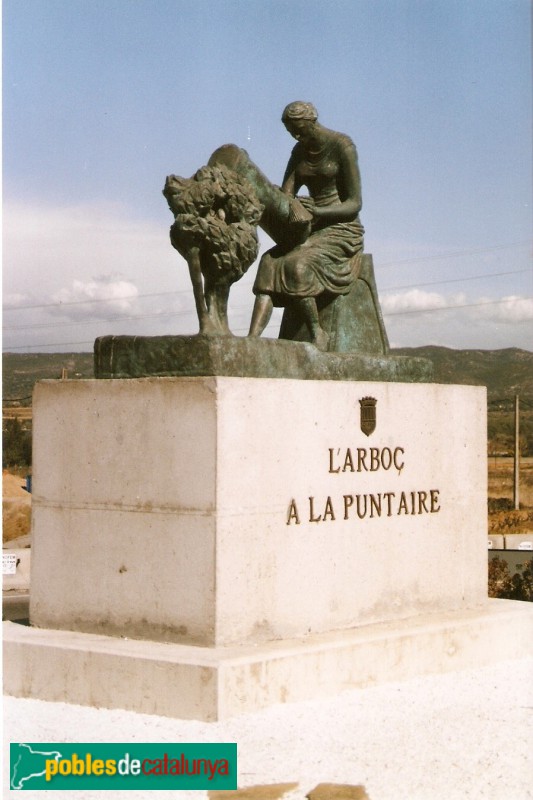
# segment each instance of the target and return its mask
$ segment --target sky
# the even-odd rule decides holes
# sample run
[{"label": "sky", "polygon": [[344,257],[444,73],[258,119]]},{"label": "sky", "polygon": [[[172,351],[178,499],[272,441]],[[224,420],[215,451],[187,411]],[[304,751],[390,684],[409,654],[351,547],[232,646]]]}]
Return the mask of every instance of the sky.
[{"label": "sky", "polygon": [[[232,142],[244,148],[273,182],[280,182],[294,142],[280,122],[282,109],[293,100],[312,101],[324,126],[348,134],[357,146],[362,177],[365,250],[373,255],[379,294],[390,345],[490,349],[517,347],[533,350],[532,192],[532,86],[531,9],[529,0],[3,0],[3,350],[14,352],[91,351],[95,337],[108,334],[156,335],[197,333],[198,326],[187,265],[169,243],[170,212],[161,192],[168,173],[190,177],[221,144]],[[231,290],[229,320],[235,335],[246,335],[251,314],[256,263]],[[264,335],[276,338],[282,313],[277,311]],[[259,235],[263,251],[271,245],[266,235]]]}]

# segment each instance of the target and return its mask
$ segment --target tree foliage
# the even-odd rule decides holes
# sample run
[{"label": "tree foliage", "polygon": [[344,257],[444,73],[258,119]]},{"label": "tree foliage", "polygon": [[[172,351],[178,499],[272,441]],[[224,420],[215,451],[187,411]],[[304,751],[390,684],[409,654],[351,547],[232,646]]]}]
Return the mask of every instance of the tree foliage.
[{"label": "tree foliage", "polygon": [[32,441],[31,432],[23,428],[20,422],[17,418],[5,420],[3,431],[3,455],[2,460],[4,468],[15,466],[30,466],[32,461]]},{"label": "tree foliage", "polygon": [[488,592],[490,597],[505,599],[509,599],[527,601],[533,602],[533,558],[528,561],[522,568],[513,575],[511,575],[507,562],[497,557],[489,561]]}]

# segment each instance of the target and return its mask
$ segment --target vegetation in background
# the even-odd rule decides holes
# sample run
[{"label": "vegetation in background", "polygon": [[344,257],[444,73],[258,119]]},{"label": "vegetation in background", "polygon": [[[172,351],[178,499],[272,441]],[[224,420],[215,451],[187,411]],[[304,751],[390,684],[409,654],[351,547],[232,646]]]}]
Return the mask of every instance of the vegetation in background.
[{"label": "vegetation in background", "polygon": [[14,402],[18,406],[26,407],[31,405],[33,387],[37,381],[45,379],[58,379],[62,377],[62,370],[67,370],[68,379],[94,378],[93,353],[4,353],[2,361],[3,377],[3,405],[10,405]]},{"label": "vegetation in background", "polygon": [[15,466],[20,467],[29,467],[32,462],[32,439],[31,428],[24,426],[16,417],[4,420],[2,435],[2,464],[3,468],[11,467]]},{"label": "vegetation in background", "polygon": [[528,601],[533,602],[533,558],[523,565],[518,565],[518,571],[513,575],[511,575],[508,564],[502,559],[497,557],[489,561],[488,577],[488,590],[489,596],[495,598]]},{"label": "vegetation in background", "polygon": [[[513,509],[513,500],[506,498],[495,498],[489,497],[488,503],[489,519],[489,533],[496,534],[501,534],[523,532],[533,530],[533,508],[523,507],[522,502],[519,510]],[[531,487],[531,476],[529,473],[526,477],[530,479],[527,484],[524,479],[524,492]],[[500,509],[505,503],[505,510]],[[529,498],[529,490],[527,495]]]}]

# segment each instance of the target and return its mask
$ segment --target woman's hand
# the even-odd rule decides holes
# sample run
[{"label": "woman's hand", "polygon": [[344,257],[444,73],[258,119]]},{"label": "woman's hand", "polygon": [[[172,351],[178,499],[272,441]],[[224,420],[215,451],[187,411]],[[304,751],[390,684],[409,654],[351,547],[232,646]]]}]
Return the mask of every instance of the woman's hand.
[{"label": "woman's hand", "polygon": [[312,217],[310,221],[312,230],[330,225],[339,222],[346,221],[347,211],[349,220],[355,218],[353,211],[347,207],[349,203],[337,203],[330,206],[316,206],[314,200],[310,197],[306,196],[302,197],[298,196],[297,198],[301,204]]},{"label": "woman's hand", "polygon": [[312,216],[311,225],[312,229],[315,229],[324,219],[324,209],[316,206],[314,200],[310,197],[298,197],[299,200],[304,207]]},{"label": "woman's hand", "polygon": [[306,196],[297,198],[305,210],[309,215],[310,228],[311,230],[315,228],[317,219],[316,207],[313,198]]},{"label": "woman's hand", "polygon": [[314,215],[315,209],[315,205],[314,201],[311,197],[307,196],[298,196],[297,198],[307,211]]}]

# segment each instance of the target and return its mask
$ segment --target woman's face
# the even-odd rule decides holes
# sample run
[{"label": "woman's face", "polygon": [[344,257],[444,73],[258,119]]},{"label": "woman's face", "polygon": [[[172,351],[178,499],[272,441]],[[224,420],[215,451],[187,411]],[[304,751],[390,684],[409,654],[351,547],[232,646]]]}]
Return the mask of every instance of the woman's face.
[{"label": "woman's face", "polygon": [[305,145],[307,143],[311,140],[314,128],[314,122],[310,120],[298,119],[288,119],[283,122],[287,130],[293,138]]}]

